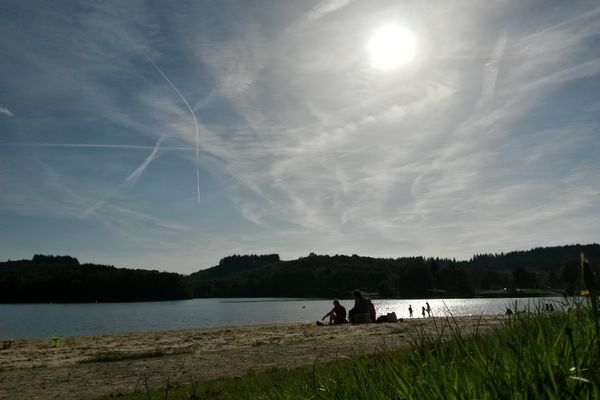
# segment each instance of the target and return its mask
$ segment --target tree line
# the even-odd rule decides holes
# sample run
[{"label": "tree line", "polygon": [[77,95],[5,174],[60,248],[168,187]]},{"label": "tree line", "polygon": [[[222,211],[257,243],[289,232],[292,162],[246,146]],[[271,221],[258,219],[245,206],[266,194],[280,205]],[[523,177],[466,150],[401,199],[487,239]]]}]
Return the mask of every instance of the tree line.
[{"label": "tree line", "polygon": [[68,256],[55,256],[35,255],[32,260],[9,261],[0,264],[0,302],[5,303],[90,302],[119,302],[173,300],[191,298],[193,291],[184,276],[176,273],[160,272],[153,270],[146,270],[119,268],[107,265],[89,264],[80,264],[76,258]]},{"label": "tree line", "polygon": [[218,266],[192,274],[188,279],[196,297],[349,297],[353,288],[359,288],[379,297],[413,298],[436,297],[513,296],[538,294],[575,294],[581,287],[580,281],[579,260],[581,251],[591,259],[593,267],[600,259],[600,244],[585,245],[569,245],[503,253],[474,255],[470,260],[461,261],[445,258],[406,257],[400,258],[380,258],[340,255],[335,256],[311,254],[296,260],[282,261],[276,255],[262,256],[238,256],[221,260]]},{"label": "tree line", "polygon": [[172,300],[196,297],[294,297],[349,298],[353,289],[358,288],[374,296],[394,298],[501,296],[531,295],[533,290],[541,294],[575,294],[581,289],[579,255],[582,251],[588,256],[594,269],[600,259],[600,244],[550,247],[496,254],[479,254],[464,262],[446,258],[407,257],[397,258],[377,258],[354,255],[318,255],[313,253],[295,260],[283,261],[277,254],[257,255],[234,255],[221,259],[218,265],[187,275],[149,270],[118,268],[109,265],[81,264],[75,257],[36,255],[30,260],[11,261],[0,263],[0,302],[96,302]]}]

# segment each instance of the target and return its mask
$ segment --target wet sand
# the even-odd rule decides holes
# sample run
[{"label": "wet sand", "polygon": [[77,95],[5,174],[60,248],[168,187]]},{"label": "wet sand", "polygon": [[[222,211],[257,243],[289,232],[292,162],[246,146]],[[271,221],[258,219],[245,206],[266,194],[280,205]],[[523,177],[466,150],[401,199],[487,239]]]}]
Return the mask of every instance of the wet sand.
[{"label": "wet sand", "polygon": [[[318,326],[311,324],[279,324],[235,327],[226,327],[82,337],[63,337],[55,348],[51,339],[17,340],[7,349],[0,350],[0,399],[93,399],[103,395],[127,393],[143,389],[146,381],[151,388],[166,387],[167,380],[174,385],[225,377],[234,377],[271,368],[291,368],[335,359],[341,355],[366,354],[407,345],[421,332],[436,334],[444,324],[444,319],[417,318],[395,323],[360,325]],[[477,329],[484,331],[504,320],[504,316],[484,316],[480,317],[458,317],[454,320],[463,334],[472,334]]]}]

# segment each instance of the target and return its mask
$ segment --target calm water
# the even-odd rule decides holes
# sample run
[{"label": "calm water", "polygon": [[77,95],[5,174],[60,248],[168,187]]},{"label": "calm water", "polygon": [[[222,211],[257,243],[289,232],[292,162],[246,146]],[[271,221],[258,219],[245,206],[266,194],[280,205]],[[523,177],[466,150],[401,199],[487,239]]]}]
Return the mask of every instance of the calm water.
[{"label": "calm water", "polygon": [[[207,327],[316,321],[333,307],[331,300],[291,299],[254,299],[196,299],[181,301],[126,303],[66,304],[20,304],[14,305],[0,304],[0,340],[5,339],[37,338],[57,336],[101,335],[115,333]],[[506,307],[518,300],[519,308],[531,307],[540,302],[552,302],[556,304],[560,302],[560,298],[530,298],[506,299],[448,299],[428,300],[435,316],[447,315],[448,311],[457,316],[503,313]],[[408,318],[408,304],[412,305],[415,317],[421,317],[421,307],[425,305],[426,300],[412,299],[410,300],[374,300],[377,315],[394,311],[399,318]],[[353,305],[353,300],[340,300],[341,304],[349,310]]]}]

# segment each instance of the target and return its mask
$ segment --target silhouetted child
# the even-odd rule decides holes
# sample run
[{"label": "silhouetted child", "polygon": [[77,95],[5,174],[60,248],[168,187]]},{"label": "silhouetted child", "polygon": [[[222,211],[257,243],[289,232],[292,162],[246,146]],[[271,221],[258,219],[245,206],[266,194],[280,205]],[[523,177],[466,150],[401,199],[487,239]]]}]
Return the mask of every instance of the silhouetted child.
[{"label": "silhouetted child", "polygon": [[426,311],[425,307],[422,307],[422,316],[424,319],[426,315]]},{"label": "silhouetted child", "polygon": [[408,309],[409,311],[409,315],[411,319],[413,316],[413,312],[412,305],[409,305]]}]

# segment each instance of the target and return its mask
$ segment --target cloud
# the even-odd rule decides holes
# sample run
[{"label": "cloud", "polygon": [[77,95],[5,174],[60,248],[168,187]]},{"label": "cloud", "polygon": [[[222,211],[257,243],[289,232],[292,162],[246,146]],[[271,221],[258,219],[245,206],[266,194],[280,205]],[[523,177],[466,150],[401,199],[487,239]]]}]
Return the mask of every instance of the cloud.
[{"label": "cloud", "polygon": [[503,33],[498,40],[488,63],[485,64],[483,74],[483,80],[481,97],[478,102],[480,107],[489,101],[494,94],[499,70],[502,58],[506,47],[507,39],[507,34]]},{"label": "cloud", "polygon": [[[170,248],[190,232],[188,223],[158,216],[156,212],[143,210],[148,207],[143,200],[132,204],[127,197],[116,191],[108,198],[101,201],[102,208],[98,206],[82,219],[80,215],[81,209],[95,200],[89,186],[98,182],[79,181],[72,176],[66,175],[54,166],[27,157],[24,161],[26,165],[34,165],[35,169],[22,168],[19,175],[12,173],[10,168],[7,168],[8,174],[0,174],[0,186],[13,188],[0,200],[0,210],[29,217],[37,216],[54,221],[54,226],[65,226],[66,231],[72,227],[74,220],[80,229],[90,229],[97,232],[95,248],[109,241],[115,240],[137,248],[141,251]],[[66,248],[65,250],[72,253],[73,249]],[[108,234],[108,241],[103,234]],[[29,228],[23,225],[25,231]]]},{"label": "cloud", "polygon": [[345,7],[350,4],[354,0],[324,0],[319,3],[308,12],[305,18],[310,21],[315,21],[320,19],[324,17],[329,14],[339,10]]},{"label": "cloud", "polygon": [[0,115],[5,115],[11,117],[15,114],[8,109],[0,106]]},{"label": "cloud", "polygon": [[[334,100],[357,99],[349,108],[353,112],[343,113],[339,107],[331,107],[319,93],[336,93],[335,81],[344,80],[344,75],[331,75],[331,80],[320,78],[327,70],[308,73],[301,67],[286,63],[269,67],[271,72],[287,67],[297,83],[294,87],[298,94],[310,100],[310,108],[298,103],[289,82],[277,81],[289,97],[276,106],[269,98],[274,92],[260,99],[252,94],[266,92],[264,87],[248,87],[244,94],[235,98],[237,109],[252,126],[247,133],[259,142],[268,138],[277,151],[259,155],[251,147],[242,154],[229,147],[228,168],[241,184],[253,187],[269,199],[260,211],[260,203],[244,207],[244,214],[257,223],[281,218],[317,234],[366,231],[387,242],[400,237],[404,227],[422,238],[421,243],[433,243],[433,238],[455,253],[458,248],[473,249],[466,240],[472,235],[451,234],[462,226],[485,237],[490,231],[476,220],[484,221],[489,209],[482,193],[506,194],[507,201],[497,213],[506,218],[513,209],[528,209],[510,197],[518,157],[512,165],[504,163],[497,145],[521,132],[521,122],[547,91],[569,81],[592,76],[596,73],[596,60],[588,56],[573,58],[572,52],[585,46],[585,40],[594,30],[585,18],[586,27],[581,27],[582,17],[574,16],[569,23],[560,26],[563,43],[570,43],[572,47],[544,48],[535,57],[523,50],[536,36],[543,44],[552,30],[542,26],[539,31],[545,35],[523,35],[491,32],[483,41],[492,42],[492,53],[485,58],[486,49],[474,46],[468,49],[474,55],[471,60],[461,59],[450,52],[435,65],[422,64],[419,72],[408,71],[406,82],[397,73],[397,81],[383,77],[380,88],[374,78],[361,95],[354,97],[348,87]],[[269,111],[270,107],[289,116],[289,126],[282,126],[273,137],[268,133],[278,128],[278,117]],[[435,32],[447,42],[473,43],[453,32]],[[542,189],[532,183],[529,191],[537,197]],[[264,163],[269,167],[270,174],[255,174],[251,171],[264,171]],[[346,60],[340,57],[336,65],[341,71]],[[279,44],[283,46],[286,40],[295,41],[294,37],[282,37]],[[319,88],[312,91],[312,79],[319,82]],[[515,154],[525,157],[530,146]],[[507,172],[495,179],[495,169]],[[548,176],[543,178],[544,184],[557,178]],[[540,67],[539,60],[553,59]],[[477,72],[483,71],[480,79],[473,79]],[[268,80],[264,76],[256,85],[261,85]],[[355,241],[357,236],[349,234],[347,239]],[[566,124],[563,128],[567,131],[575,127]],[[570,140],[579,133],[571,130]],[[349,150],[343,158],[338,151]],[[350,152],[360,148],[368,149],[362,152]],[[516,152],[512,146],[505,151]],[[238,204],[247,204],[240,198]]]},{"label": "cloud", "polygon": [[[539,245],[558,239],[558,226],[568,226],[571,220],[584,221],[585,234],[597,233],[598,211],[591,185],[577,197],[578,188],[598,176],[600,165],[592,155],[598,152],[596,99],[585,84],[600,73],[596,42],[598,9],[582,2],[553,11],[538,9],[519,4],[432,3],[362,2],[336,0],[319,2],[310,10],[295,2],[275,10],[214,5],[209,10],[193,5],[180,5],[176,14],[148,7],[145,2],[94,5],[65,16],[70,22],[49,28],[44,42],[31,40],[7,17],[10,36],[24,45],[12,54],[21,64],[0,76],[19,76],[33,84],[12,93],[37,112],[27,131],[11,131],[10,143],[0,144],[3,155],[14,152],[44,161],[57,174],[62,189],[34,191],[7,176],[2,179],[3,193],[12,191],[10,208],[32,194],[30,208],[52,209],[83,224],[96,224],[142,248],[153,240],[173,253],[186,252],[186,262],[192,263],[197,242],[208,243],[212,259],[236,251],[260,252],[268,248],[290,258],[310,251],[335,252],[348,251],[390,256],[409,254],[468,256],[473,252],[507,248],[523,243]],[[419,56],[414,64],[386,73],[371,69],[364,48],[375,26],[391,21],[408,24],[419,38]],[[57,57],[56,49],[46,49],[43,43],[59,43],[78,35],[82,36]],[[192,181],[208,195],[201,208],[196,205]],[[572,210],[588,209],[588,221]],[[25,175],[29,182],[38,183],[33,172]],[[148,168],[160,156],[161,168]],[[569,227],[570,237],[584,237]],[[548,235],[537,232],[540,225]]]}]

